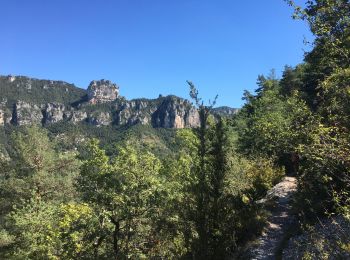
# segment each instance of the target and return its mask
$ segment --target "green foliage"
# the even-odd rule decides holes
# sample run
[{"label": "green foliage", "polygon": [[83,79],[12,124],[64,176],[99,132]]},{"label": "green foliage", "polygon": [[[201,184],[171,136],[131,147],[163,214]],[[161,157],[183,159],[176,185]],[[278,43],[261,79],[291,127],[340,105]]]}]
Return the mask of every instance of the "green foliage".
[{"label": "green foliage", "polygon": [[321,104],[319,108],[319,112],[323,117],[325,122],[331,125],[341,127],[345,127],[349,130],[350,124],[349,118],[350,114],[349,106],[350,108],[350,68],[342,69],[333,74],[327,78],[322,83],[319,88],[321,93],[319,95],[322,100]]},{"label": "green foliage", "polygon": [[303,80],[305,68],[305,64],[300,64],[294,68],[289,66],[285,66],[282,77],[279,83],[279,84],[281,88],[281,94],[286,97],[291,96],[296,92],[301,90],[303,86]]},{"label": "green foliage", "polygon": [[[280,81],[272,70],[269,76],[259,76],[255,94],[244,92],[246,103],[240,112],[231,119],[221,118],[219,109],[216,117],[212,116],[215,101],[207,107],[190,81],[190,95],[199,110],[200,126],[196,129],[169,130],[139,125],[128,127],[109,126],[95,127],[84,124],[73,125],[65,122],[39,127],[15,127],[8,125],[0,128],[0,258],[11,259],[214,259],[235,258],[246,243],[261,231],[267,217],[257,201],[263,198],[268,190],[279,181],[286,171],[297,175],[299,183],[295,206],[300,221],[307,223],[325,215],[332,216],[338,213],[350,219],[350,160],[349,134],[350,30],[350,3],[345,0],[309,0],[304,8],[296,7],[292,1],[286,1],[295,7],[295,17],[306,20],[315,36],[312,50],[306,54],[304,63],[293,68],[286,66]],[[13,81],[6,77],[0,77],[1,92],[0,99],[10,98],[5,112],[9,113],[15,100],[41,104],[56,101],[72,107],[86,95],[85,91],[63,82],[51,82],[18,77]],[[112,110],[126,102],[122,99],[108,104],[80,104],[80,109],[93,114]],[[158,106],[166,99],[172,101],[178,97],[170,96],[148,101],[151,108]],[[337,241],[336,249],[349,251],[348,241]],[[312,258],[315,254],[306,250],[303,258]]]},{"label": "green foliage", "polygon": [[104,221],[110,223],[110,228],[105,227],[113,242],[113,250],[116,257],[127,258],[145,258],[157,253],[164,244],[158,237],[162,233],[156,231],[156,224],[159,219],[159,215],[161,212],[161,206],[164,202],[166,191],[165,179],[161,175],[161,163],[154,155],[148,152],[141,153],[129,146],[118,148],[118,155],[111,161],[105,154],[105,152],[98,147],[98,142],[94,141],[89,145],[89,156],[83,164],[77,187],[82,194],[83,200],[91,204],[99,217]]},{"label": "green foliage", "polygon": [[301,216],[307,221],[313,220],[321,214],[328,214],[341,213],[347,215],[349,206],[348,195],[348,147],[349,137],[348,133],[349,127],[349,89],[350,76],[349,72],[350,38],[350,2],[345,0],[332,0],[328,1],[315,0],[307,2],[305,8],[297,7],[292,1],[288,1],[295,9],[295,17],[300,18],[307,21],[314,36],[313,49],[306,54],[303,76],[301,76],[302,82],[299,88],[306,94],[305,98],[315,113],[310,117],[308,125],[305,129],[308,142],[301,142],[298,150],[302,158],[300,172],[298,204]]},{"label": "green foliage", "polygon": [[307,220],[311,220],[317,217],[321,214],[332,213],[348,213],[349,202],[348,198],[349,190],[349,150],[349,143],[347,135],[338,128],[321,125],[311,133],[312,138],[312,143],[300,146],[300,152],[303,158],[303,161],[300,173],[299,193],[300,199],[300,214]]},{"label": "green foliage", "polygon": [[[190,157],[193,164],[191,173],[193,180],[185,191],[193,201],[184,206],[189,220],[193,223],[192,252],[192,256],[201,259],[213,259],[229,257],[234,257],[241,246],[261,230],[265,218],[256,201],[264,196],[268,188],[275,184],[283,174],[283,170],[276,170],[271,161],[259,159],[255,161],[251,161],[237,154],[234,146],[235,138],[231,128],[224,119],[217,117],[215,122],[210,116],[211,106],[205,106],[198,97],[198,92],[192,83],[189,83],[191,88],[191,96],[199,107],[201,123],[200,127],[192,132],[180,132],[179,136],[183,142],[187,142],[182,151]],[[265,87],[270,90],[274,88],[274,83]]]},{"label": "green foliage", "polygon": [[179,145],[175,141],[176,130],[172,129],[156,128],[146,125],[136,125],[128,127],[124,126],[103,126],[99,127],[83,124],[79,124],[75,125],[68,122],[62,122],[51,125],[48,125],[47,128],[51,137],[57,140],[58,144],[62,150],[74,150],[76,149],[84,155],[85,149],[86,141],[93,138],[99,139],[101,144],[106,151],[108,155],[112,155],[115,151],[115,145],[124,145],[127,141],[130,145],[137,146],[137,149],[144,149],[152,151],[157,156],[162,158],[170,155],[174,153],[179,149]]},{"label": "green foliage", "polygon": [[11,233],[16,237],[12,246],[11,251],[8,256],[12,259],[58,259],[55,255],[57,241],[52,239],[55,227],[54,225],[56,218],[56,211],[57,209],[54,204],[44,202],[34,197],[34,198],[30,200],[23,206],[19,208],[14,208],[13,212],[8,217],[11,224]]},{"label": "green foliage", "polygon": [[22,132],[12,134],[12,142],[14,150],[9,154],[9,158],[3,158],[1,162],[3,166],[0,173],[1,179],[1,198],[7,201],[9,207],[13,206],[13,203],[17,204],[23,199],[29,199],[33,193],[44,200],[69,200],[75,195],[73,186],[74,178],[77,173],[79,165],[75,158],[75,154],[69,153],[61,154],[56,151],[51,141],[48,137],[46,131],[38,127],[34,126],[26,129]]},{"label": "green foliage", "polygon": [[307,129],[309,125],[313,123],[310,119],[311,113],[306,103],[302,100],[297,91],[295,91],[290,95],[286,95],[285,90],[291,89],[287,86],[293,86],[293,81],[285,79],[283,83],[283,89],[275,78],[268,77],[267,79],[260,77],[259,87],[255,96],[246,93],[247,102],[240,112],[235,118],[233,124],[238,134],[238,142],[239,150],[246,154],[261,157],[269,156],[275,158],[277,162],[286,167],[288,172],[297,172],[297,166],[292,157],[296,157],[297,149],[299,144],[308,142]]},{"label": "green foliage", "polygon": [[[59,153],[63,146],[58,146],[50,139],[47,131],[38,127],[24,128],[12,134],[9,156],[12,160],[2,159],[1,198],[0,205],[2,209],[0,243],[2,251],[1,256],[10,259],[109,259],[114,257],[127,258],[176,258],[196,256],[200,247],[198,218],[202,212],[208,220],[204,223],[208,229],[208,256],[219,255],[223,256],[233,255],[244,243],[261,229],[264,221],[264,215],[254,201],[263,197],[267,189],[276,181],[272,164],[267,161],[261,161],[257,164],[242,157],[234,152],[232,133],[225,121],[221,120],[216,123],[212,118],[208,118],[206,130],[206,150],[204,164],[205,178],[201,179],[199,172],[201,166],[199,130],[185,129],[178,131],[175,138],[166,136],[169,131],[165,131],[164,139],[178,149],[176,153],[171,153],[161,161],[149,151],[160,146],[144,145],[136,137],[147,135],[147,127],[133,128],[117,146],[109,146],[109,156],[95,139],[86,147],[83,143],[80,157],[83,161],[77,181],[75,173],[79,164],[71,152]],[[198,198],[201,196],[205,197],[206,203],[200,213],[198,210]],[[61,143],[59,132],[51,132],[50,136]],[[199,187],[204,187],[208,194],[202,193]],[[79,139],[79,130],[72,137]],[[162,137],[161,130],[157,130]]]},{"label": "green foliage", "polygon": [[68,153],[62,154],[56,151],[54,145],[48,137],[47,132],[41,128],[34,126],[35,127],[26,128],[21,132],[13,133],[11,142],[14,149],[5,157],[1,157],[0,178],[0,205],[1,209],[0,220],[1,239],[3,246],[1,250],[4,254],[8,254],[15,258],[34,259],[36,258],[43,259],[45,255],[49,256],[53,258],[55,242],[51,242],[47,240],[52,229],[54,221],[57,220],[55,213],[58,203],[73,200],[76,194],[73,184],[78,170],[79,164],[72,153]]},{"label": "green foliage", "polygon": [[245,178],[249,179],[250,186],[248,190],[249,190],[250,196],[256,200],[262,198],[266,193],[270,189],[281,180],[285,173],[284,169],[276,166],[273,161],[267,159],[261,158],[255,158],[248,166],[246,171]]},{"label": "green foliage", "polygon": [[[306,2],[305,8],[297,7],[293,1],[286,1],[295,7],[295,17],[306,20],[315,36],[312,50],[305,55],[305,63],[294,68],[286,67],[281,80],[277,80],[273,75],[267,77],[259,76],[258,87],[255,96],[247,91],[244,96],[247,102],[241,111],[233,120],[233,125],[238,132],[238,140],[239,150],[251,156],[266,156],[274,158],[276,162],[285,166],[288,172],[297,173],[299,183],[295,209],[303,223],[309,223],[317,220],[320,216],[340,214],[348,218],[350,212],[348,159],[349,155],[349,68],[350,40],[349,42],[350,5],[348,1],[339,0],[323,1],[314,0]],[[265,170],[266,175],[260,178],[258,174],[255,178],[255,185],[251,190],[253,195],[260,190],[264,191],[270,187],[264,183],[272,183],[269,172]],[[249,201],[250,197],[246,196],[245,201]],[[305,257],[310,256],[306,252]]]},{"label": "green foliage", "polygon": [[8,217],[8,221],[11,226],[12,239],[9,250],[5,254],[6,258],[13,259],[87,259],[91,259],[98,255],[98,251],[96,251],[96,244],[98,240],[99,231],[98,220],[89,206],[85,204],[68,203],[59,205],[53,202],[45,202],[37,198],[33,198],[25,203],[22,207],[14,208],[12,212]]},{"label": "green foliage", "polygon": [[94,257],[98,257],[99,254],[97,245],[100,243],[99,224],[98,219],[93,210],[88,204],[82,203],[69,203],[67,204],[62,204],[59,209],[56,221],[58,221],[54,235],[55,239],[60,242],[60,257],[64,259],[88,259]]},{"label": "green foliage", "polygon": [[295,8],[295,17],[300,18],[308,22],[311,30],[315,37],[312,50],[305,55],[306,66],[303,85],[303,91],[307,92],[309,104],[314,107],[320,102],[317,97],[318,88],[324,80],[338,69],[344,69],[350,67],[350,3],[346,0],[312,0],[306,2],[306,7],[302,8],[295,5],[293,1],[286,1]]},{"label": "green foliage", "polygon": [[81,100],[86,94],[85,90],[78,88],[72,84],[60,81],[55,81],[32,79],[25,77],[16,77],[14,81],[11,82],[8,77],[0,76],[0,84],[1,88],[0,97],[0,102],[7,100],[8,109],[12,109],[13,104],[19,100],[24,101],[29,103],[40,104],[44,104],[54,102],[62,103],[66,105],[70,105],[77,101]]}]

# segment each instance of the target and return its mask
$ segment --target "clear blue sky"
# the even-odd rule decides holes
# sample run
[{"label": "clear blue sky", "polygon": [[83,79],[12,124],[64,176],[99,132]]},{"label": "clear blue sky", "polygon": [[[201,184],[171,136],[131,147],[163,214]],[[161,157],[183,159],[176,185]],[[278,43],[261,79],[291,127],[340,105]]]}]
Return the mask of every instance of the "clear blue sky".
[{"label": "clear blue sky", "polygon": [[188,98],[188,87],[185,80],[192,80],[199,89],[201,96],[207,100],[219,94],[218,105],[241,106],[243,90],[255,90],[257,74],[267,74],[274,67],[279,75],[285,64],[296,65],[302,61],[305,47],[303,43],[304,36],[311,38],[306,23],[291,20],[292,9],[282,0],[112,0],[0,0],[0,24],[1,28],[0,49],[0,74],[26,75],[31,77],[67,81],[85,89],[91,80],[104,78],[111,80],[120,86],[121,94],[129,99],[140,97],[154,98],[161,94],[173,94]]}]

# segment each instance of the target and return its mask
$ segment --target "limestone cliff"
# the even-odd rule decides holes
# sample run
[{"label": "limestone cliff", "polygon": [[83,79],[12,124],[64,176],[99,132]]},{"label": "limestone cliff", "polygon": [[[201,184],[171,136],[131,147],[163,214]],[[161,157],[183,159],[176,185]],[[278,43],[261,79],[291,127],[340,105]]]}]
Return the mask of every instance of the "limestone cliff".
[{"label": "limestone cliff", "polygon": [[223,106],[221,107],[213,108],[213,112],[218,115],[224,116],[228,116],[233,115],[237,113],[238,113],[239,109],[235,108],[227,107],[228,106]]},{"label": "limestone cliff", "polygon": [[110,102],[116,100],[119,94],[119,87],[115,84],[111,82],[108,80],[102,80],[104,79],[97,81],[92,81],[88,87],[87,91],[88,97],[89,102],[93,104],[100,103]]},{"label": "limestone cliff", "polygon": [[[78,88],[71,84],[61,81],[38,80],[21,76],[0,76],[0,100],[4,100],[0,103],[0,126],[6,124],[20,125],[41,124],[45,125],[52,124],[64,121],[76,124],[89,124],[95,126],[120,125],[124,125],[128,126],[137,124],[150,125],[156,128],[176,128],[174,129],[197,127],[199,124],[199,117],[197,109],[187,100],[174,96],[160,97],[156,99],[143,99],[127,100],[119,95],[119,87],[110,81],[104,80],[92,81],[86,90]],[[235,109],[226,107],[220,108],[213,112],[223,115],[225,114],[230,115],[237,112]]]},{"label": "limestone cliff", "polygon": [[87,120],[88,116],[87,112],[83,111],[76,110],[78,111],[72,111],[72,116],[70,117],[70,121],[74,122],[72,123],[77,123]]},{"label": "limestone cliff", "polygon": [[0,127],[2,124],[3,126],[5,122],[4,113],[2,109],[0,109]]},{"label": "limestone cliff", "polygon": [[95,113],[94,113],[88,117],[88,123],[92,125],[99,126],[106,126],[112,124],[112,120],[111,113],[107,112],[97,112]]},{"label": "limestone cliff", "polygon": [[189,101],[172,96],[165,98],[164,100],[152,116],[152,124],[154,127],[169,128],[176,128],[197,127],[199,124],[199,116],[197,111],[192,105]]},{"label": "limestone cliff", "polygon": [[12,118],[11,122],[12,124],[21,126],[24,125],[36,124],[40,124],[42,123],[43,115],[41,110],[41,106],[40,106],[22,101],[17,101],[15,105],[14,106]]},{"label": "limestone cliff", "polygon": [[131,101],[125,101],[117,106],[117,110],[116,123],[119,125],[128,125],[143,124],[141,125],[151,124],[152,114],[156,111],[157,107],[155,103],[150,100],[133,100]]},{"label": "limestone cliff", "polygon": [[70,114],[68,111],[68,114],[64,105],[60,103],[47,103],[44,110],[44,123],[56,123],[63,120],[67,118]]}]

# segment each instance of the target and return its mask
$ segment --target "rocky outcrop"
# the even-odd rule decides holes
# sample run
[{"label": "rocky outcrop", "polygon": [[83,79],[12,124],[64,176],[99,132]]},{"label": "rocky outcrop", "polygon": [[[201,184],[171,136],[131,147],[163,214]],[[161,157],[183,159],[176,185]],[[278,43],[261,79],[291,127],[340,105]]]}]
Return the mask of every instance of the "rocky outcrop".
[{"label": "rocky outcrop", "polygon": [[12,111],[7,108],[6,105],[7,101],[5,100],[3,100],[0,104],[0,126],[2,126],[6,124],[10,124],[10,123],[12,119]]},{"label": "rocky outcrop", "polygon": [[[187,100],[174,96],[170,96],[164,97],[160,95],[157,99],[143,99],[127,100],[119,95],[119,87],[110,81],[104,80],[92,81],[86,90],[77,88],[72,84],[61,81],[41,80],[20,76],[8,76],[0,76],[0,120],[0,126],[9,123],[16,125],[43,124],[52,124],[64,121],[75,123],[87,123],[95,126],[116,125],[133,125],[138,124],[149,125],[159,128],[184,128],[197,127],[199,124],[199,117],[197,109]],[[236,110],[226,107],[217,109],[213,112],[225,115],[232,115]]]},{"label": "rocky outcrop", "polygon": [[23,101],[17,101],[15,105],[11,122],[15,125],[20,125],[18,126],[24,125],[37,124],[41,124],[42,122],[43,116],[42,112],[41,107],[35,104],[31,104]]},{"label": "rocky outcrop", "polygon": [[239,112],[239,109],[235,108],[233,108],[225,106],[220,106],[222,107],[213,108],[213,113],[221,116],[230,116],[235,114]]},{"label": "rocky outcrop", "polygon": [[197,109],[195,109],[189,101],[173,96],[167,96],[169,97],[161,98],[154,100],[143,100],[141,99],[123,102],[117,107],[116,122],[119,125],[150,124],[154,127],[161,128],[180,128],[195,127],[199,125],[199,117]]},{"label": "rocky outcrop", "polygon": [[5,119],[4,112],[1,108],[0,111],[0,126],[3,126],[5,122]]},{"label": "rocky outcrop", "polygon": [[126,101],[121,103],[117,108],[117,112],[116,121],[118,125],[128,125],[143,124],[141,125],[151,124],[151,121],[152,115],[156,110],[156,106],[149,101],[139,100],[133,100],[131,101]]},{"label": "rocky outcrop", "polygon": [[119,87],[115,84],[108,80],[102,80],[104,79],[97,81],[92,81],[88,87],[87,92],[88,90],[88,98],[89,102],[93,104],[110,102],[116,100],[119,94]]},{"label": "rocky outcrop", "polygon": [[191,107],[188,111],[185,118],[185,127],[193,128],[194,127],[198,127],[200,126],[200,122],[198,110],[193,107]]},{"label": "rocky outcrop", "polygon": [[8,75],[7,78],[10,83],[14,82],[16,79],[16,77],[12,75]]},{"label": "rocky outcrop", "polygon": [[67,114],[66,109],[64,105],[59,103],[47,103],[44,112],[44,121],[46,124],[51,123],[56,123],[65,119],[68,117]]},{"label": "rocky outcrop", "polygon": [[93,114],[95,115],[89,116],[88,121],[89,124],[97,126],[106,126],[111,124],[112,122],[112,118],[110,113],[106,112],[98,112]]},{"label": "rocky outcrop", "polygon": [[199,118],[198,111],[186,100],[170,96],[164,99],[164,100],[152,117],[152,123],[154,127],[169,128],[177,128],[195,127],[199,126]]},{"label": "rocky outcrop", "polygon": [[76,110],[78,111],[74,111],[73,110],[72,115],[70,119],[73,123],[77,123],[87,120],[88,116],[87,112],[83,111],[82,111]]}]

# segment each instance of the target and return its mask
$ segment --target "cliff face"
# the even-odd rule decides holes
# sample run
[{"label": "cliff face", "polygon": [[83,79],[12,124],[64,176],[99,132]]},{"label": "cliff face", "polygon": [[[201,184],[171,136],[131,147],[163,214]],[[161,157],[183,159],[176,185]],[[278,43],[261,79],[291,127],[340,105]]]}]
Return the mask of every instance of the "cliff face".
[{"label": "cliff face", "polygon": [[3,126],[5,121],[4,114],[3,110],[1,110],[0,108],[0,127],[2,124]]},{"label": "cliff face", "polygon": [[43,115],[41,110],[41,106],[39,106],[35,104],[31,104],[23,101],[17,101],[14,107],[11,123],[15,125],[24,125],[37,124],[41,124],[43,117]]},{"label": "cliff face", "polygon": [[60,103],[47,103],[45,107],[43,116],[44,118],[44,123],[48,124],[49,123],[56,123],[69,117],[70,115],[69,111],[68,113],[67,113],[65,105],[64,105]]},{"label": "cliff face", "polygon": [[156,104],[150,100],[134,100],[130,101],[124,101],[120,103],[117,107],[116,114],[116,123],[119,125],[132,125],[139,124],[146,125],[151,123],[151,119],[152,115],[157,108]]},{"label": "cliff face", "polygon": [[178,128],[195,127],[199,126],[199,118],[198,111],[193,107],[189,101],[170,96],[166,98],[161,104],[152,116],[152,123],[154,127],[169,128]]},{"label": "cliff face", "polygon": [[[92,81],[86,90],[80,89],[71,84],[61,81],[52,81],[32,79],[24,77],[6,76],[0,76],[0,99],[4,100],[0,104],[0,126],[6,124],[21,125],[40,124],[44,125],[53,124],[64,121],[76,124],[83,123],[96,126],[117,125],[133,125],[137,124],[150,125],[156,128],[184,128],[197,127],[199,124],[199,117],[197,109],[187,100],[174,96],[160,97],[157,99],[145,99],[127,100],[119,95],[119,87],[115,84],[107,80]],[[222,114],[231,114],[236,112],[228,107],[219,111]]]},{"label": "cliff face", "polygon": [[156,100],[136,100],[124,102],[117,107],[117,118],[116,123],[119,125],[128,125],[141,124],[145,125],[149,124],[156,128],[182,128],[195,127],[199,125],[199,118],[197,110],[192,105],[189,101],[173,96],[169,96],[164,98],[160,98]]},{"label": "cliff face", "polygon": [[111,115],[111,113],[107,112],[98,112],[93,114],[88,117],[88,123],[92,125],[99,126],[104,126],[111,125],[113,122]]},{"label": "cliff face", "polygon": [[87,91],[88,93],[88,98],[89,102],[93,104],[111,102],[116,100],[119,94],[119,87],[115,84],[111,82],[108,80],[100,80],[98,81],[92,81],[88,87]]},{"label": "cliff face", "polygon": [[227,107],[228,106],[224,106],[222,107],[214,108],[213,111],[215,114],[225,116],[233,115],[237,113],[238,113],[239,109],[235,108]]}]

